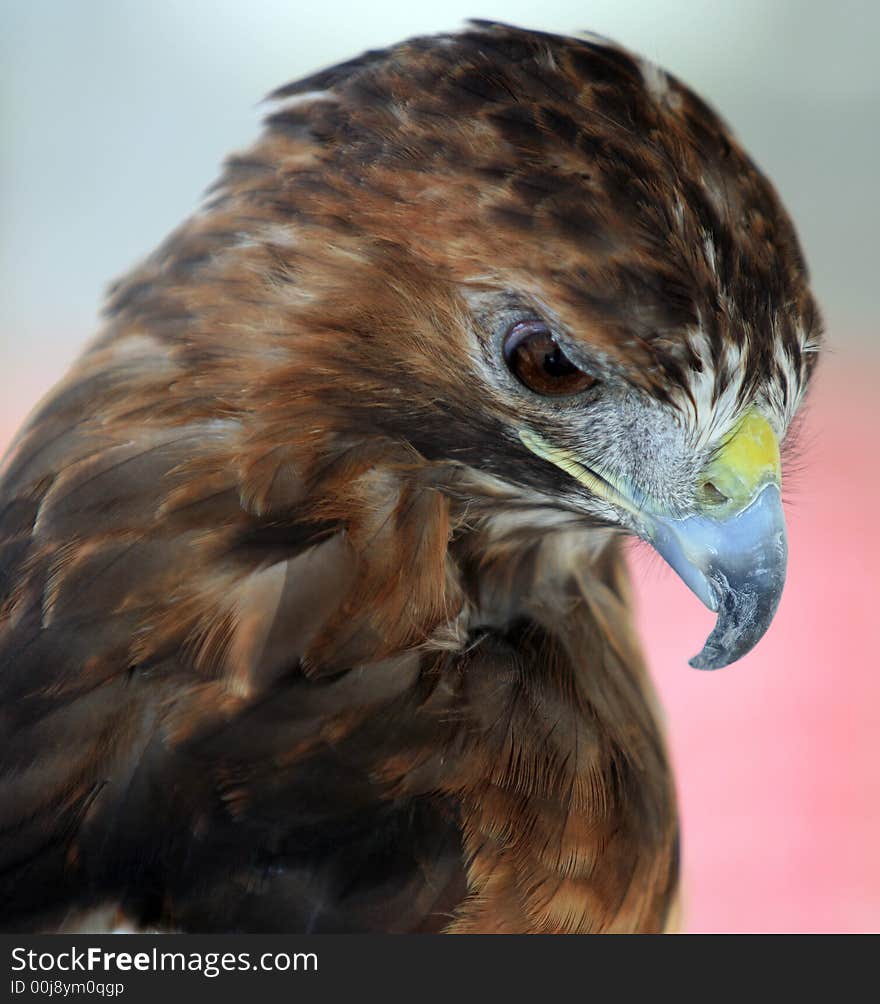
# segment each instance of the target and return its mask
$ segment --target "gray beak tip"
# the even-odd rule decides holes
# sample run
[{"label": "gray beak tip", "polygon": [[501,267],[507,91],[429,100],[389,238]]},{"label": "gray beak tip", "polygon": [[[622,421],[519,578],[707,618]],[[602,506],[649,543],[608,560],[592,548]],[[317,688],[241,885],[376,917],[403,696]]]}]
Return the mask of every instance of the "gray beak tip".
[{"label": "gray beak tip", "polygon": [[688,665],[695,669],[709,671],[715,670],[723,667],[729,663],[718,659],[718,654],[707,651],[707,647],[704,646],[703,650],[692,658],[688,660]]},{"label": "gray beak tip", "polygon": [[712,671],[723,668],[735,660],[731,658],[712,644],[707,643],[700,652],[688,661],[688,665],[696,669],[704,671]]}]

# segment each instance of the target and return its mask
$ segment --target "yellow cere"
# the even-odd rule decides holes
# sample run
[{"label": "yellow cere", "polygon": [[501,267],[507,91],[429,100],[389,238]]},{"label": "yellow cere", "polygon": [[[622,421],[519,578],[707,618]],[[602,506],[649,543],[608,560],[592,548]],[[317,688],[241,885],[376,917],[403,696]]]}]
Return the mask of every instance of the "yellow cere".
[{"label": "yellow cere", "polygon": [[769,483],[779,484],[781,477],[780,454],[778,440],[770,424],[759,412],[752,410],[745,417],[734,434],[705,471],[705,478],[729,499],[736,503],[743,504],[753,499],[759,488]]}]

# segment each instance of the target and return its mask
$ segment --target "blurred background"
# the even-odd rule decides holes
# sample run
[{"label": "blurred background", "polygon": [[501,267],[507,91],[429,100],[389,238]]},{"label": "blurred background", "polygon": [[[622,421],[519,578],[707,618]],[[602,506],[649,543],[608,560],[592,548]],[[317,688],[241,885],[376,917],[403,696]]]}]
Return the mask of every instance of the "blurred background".
[{"label": "blurred background", "polygon": [[665,705],[683,816],[685,926],[689,931],[880,931],[880,677],[877,654],[879,540],[876,519],[880,360],[877,335],[880,118],[880,3],[761,0],[700,4],[659,0],[546,0],[540,5],[513,0],[335,1],[321,5],[294,0],[154,0],[149,5],[129,0],[1,0],[0,19],[0,450],[36,401],[60,377],[95,327],[103,291],[193,209],[227,153],[255,137],[266,92],[307,72],[410,35],[454,29],[467,17],[487,17],[569,33],[587,29],[612,37],[671,70],[718,108],[778,187],[798,226],[828,327],[828,348],[808,408],[797,470],[786,476],[791,555],[789,583],[773,627],[754,653],[729,670],[704,675],[686,665],[711,627],[712,618],[662,563],[635,547],[633,557],[640,616],[649,659]]}]

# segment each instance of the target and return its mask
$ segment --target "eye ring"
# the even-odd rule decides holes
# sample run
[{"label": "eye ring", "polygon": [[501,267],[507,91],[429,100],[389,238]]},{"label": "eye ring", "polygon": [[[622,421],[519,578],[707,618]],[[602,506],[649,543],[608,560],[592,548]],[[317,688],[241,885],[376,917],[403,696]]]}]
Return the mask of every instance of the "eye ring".
[{"label": "eye ring", "polygon": [[519,382],[535,393],[544,396],[569,396],[584,392],[598,382],[596,378],[577,367],[564,352],[545,322],[536,320],[518,322],[511,326],[504,338],[503,355],[508,369]]}]

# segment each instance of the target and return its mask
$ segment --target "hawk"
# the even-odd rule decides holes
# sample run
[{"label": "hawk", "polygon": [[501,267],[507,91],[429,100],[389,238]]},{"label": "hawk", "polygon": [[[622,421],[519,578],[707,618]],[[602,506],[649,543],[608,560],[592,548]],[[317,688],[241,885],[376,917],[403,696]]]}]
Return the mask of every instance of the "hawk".
[{"label": "hawk", "polygon": [[718,618],[693,666],[713,670],[742,657],[765,633],[778,603],[787,567],[779,452],[817,363],[821,325],[794,229],[774,190],[713,111],[678,80],[611,43],[474,21],[458,34],[414,39],[352,60],[277,90],[261,139],[231,160],[199,211],[110,292],[102,331],[13,441],[0,479],[0,896],[6,928],[56,931],[101,924],[174,931],[641,932],[668,928],[677,893],[678,843],[674,785],[632,617],[621,540],[631,534],[651,543]]}]

